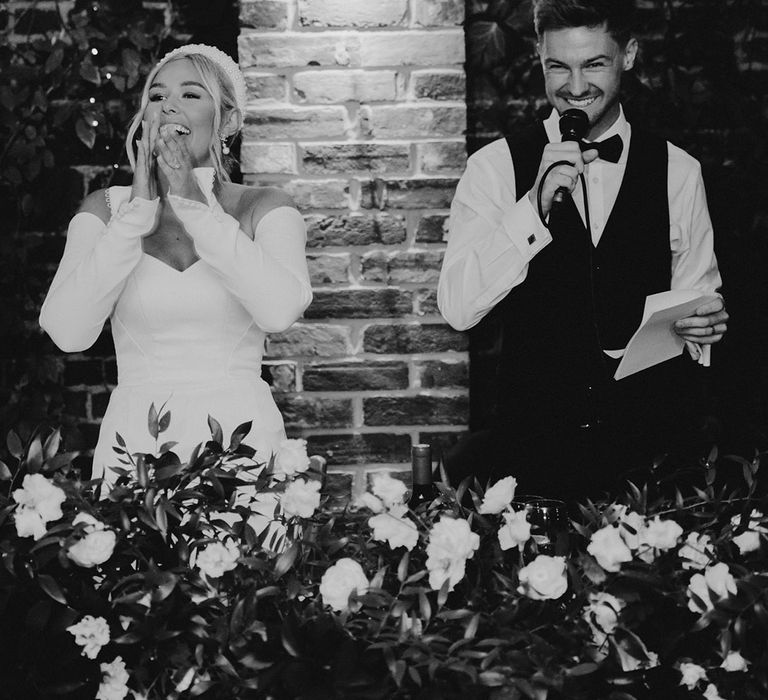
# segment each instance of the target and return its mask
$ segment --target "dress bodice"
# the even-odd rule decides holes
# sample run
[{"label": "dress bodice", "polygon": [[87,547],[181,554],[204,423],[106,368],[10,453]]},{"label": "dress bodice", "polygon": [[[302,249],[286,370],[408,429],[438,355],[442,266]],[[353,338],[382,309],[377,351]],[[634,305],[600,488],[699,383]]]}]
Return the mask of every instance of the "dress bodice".
[{"label": "dress bodice", "polygon": [[[239,301],[220,283],[217,273],[201,258],[183,271],[179,271],[147,253],[143,253],[139,263],[129,277],[112,315],[112,329],[118,361],[118,381],[123,385],[152,384],[206,383],[225,378],[259,376],[265,336]],[[118,206],[123,196],[127,196],[129,188],[110,188],[110,202],[112,207]]]}]

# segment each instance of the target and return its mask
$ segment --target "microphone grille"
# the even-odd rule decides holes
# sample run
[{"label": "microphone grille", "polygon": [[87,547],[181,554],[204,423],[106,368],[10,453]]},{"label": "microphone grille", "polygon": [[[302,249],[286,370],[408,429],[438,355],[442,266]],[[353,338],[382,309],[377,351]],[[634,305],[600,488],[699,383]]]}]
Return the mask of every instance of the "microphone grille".
[{"label": "microphone grille", "polygon": [[589,120],[587,114],[582,110],[573,108],[563,112],[560,118],[559,127],[561,133],[564,140],[582,140],[586,135],[589,128]]}]

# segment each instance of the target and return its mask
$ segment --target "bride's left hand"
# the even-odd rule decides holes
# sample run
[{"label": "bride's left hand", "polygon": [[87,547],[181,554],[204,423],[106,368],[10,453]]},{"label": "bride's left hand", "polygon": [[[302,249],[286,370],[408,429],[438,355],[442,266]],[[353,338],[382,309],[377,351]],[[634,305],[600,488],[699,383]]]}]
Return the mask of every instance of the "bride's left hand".
[{"label": "bride's left hand", "polygon": [[169,193],[183,198],[206,203],[205,198],[193,174],[193,166],[192,156],[183,137],[167,126],[162,126],[160,130],[157,139],[156,151],[158,156],[157,163],[169,182]]}]

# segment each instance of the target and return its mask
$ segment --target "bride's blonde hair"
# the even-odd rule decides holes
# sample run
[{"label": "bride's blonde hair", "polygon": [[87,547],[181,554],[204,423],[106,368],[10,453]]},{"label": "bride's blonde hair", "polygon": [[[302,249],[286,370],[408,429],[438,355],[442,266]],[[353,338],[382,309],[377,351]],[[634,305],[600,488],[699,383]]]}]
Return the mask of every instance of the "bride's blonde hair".
[{"label": "bride's blonde hair", "polygon": [[[189,59],[200,74],[201,82],[212,97],[215,107],[214,114],[213,133],[220,137],[222,124],[229,124],[233,113],[235,114],[235,129],[225,137],[231,139],[242,129],[243,116],[237,105],[236,96],[232,83],[220,66],[203,54],[190,52],[178,55],[157,64],[148,75],[142,93],[139,109],[132,119],[126,138],[126,149],[131,167],[135,171],[136,163],[136,152],[135,136],[140,126],[149,101],[149,90],[160,70],[173,61]],[[214,137],[210,145],[209,150],[213,164],[220,181],[230,181],[228,170],[222,151],[220,138]]]}]

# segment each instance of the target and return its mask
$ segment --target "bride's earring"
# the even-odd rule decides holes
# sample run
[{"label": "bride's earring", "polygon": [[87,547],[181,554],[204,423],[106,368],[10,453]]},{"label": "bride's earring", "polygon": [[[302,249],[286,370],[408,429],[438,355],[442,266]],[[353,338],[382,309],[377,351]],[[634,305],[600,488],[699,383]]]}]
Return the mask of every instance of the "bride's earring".
[{"label": "bride's earring", "polygon": [[226,137],[222,135],[220,138],[221,144],[221,150],[224,155],[228,155],[230,153],[230,149],[229,146],[226,141]]}]

